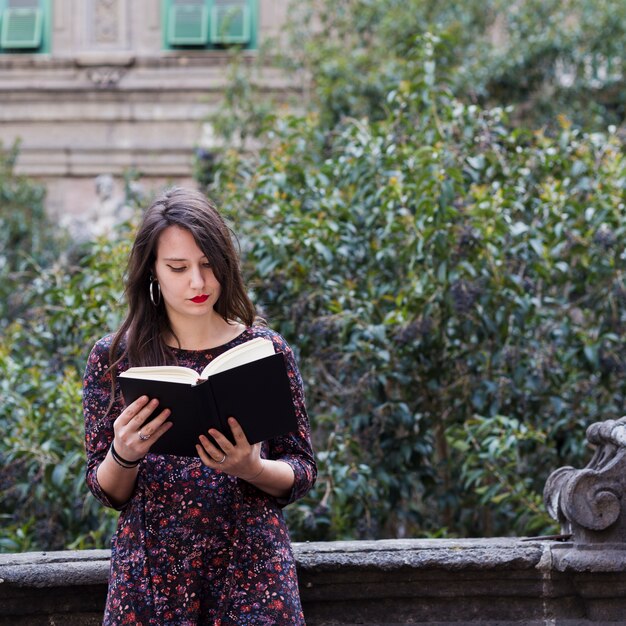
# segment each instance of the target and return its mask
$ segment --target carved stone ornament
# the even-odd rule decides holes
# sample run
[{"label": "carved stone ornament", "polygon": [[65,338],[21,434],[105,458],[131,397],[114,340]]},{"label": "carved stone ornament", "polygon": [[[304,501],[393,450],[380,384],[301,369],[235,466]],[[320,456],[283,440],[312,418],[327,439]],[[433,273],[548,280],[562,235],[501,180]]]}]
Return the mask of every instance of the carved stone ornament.
[{"label": "carved stone ornament", "polygon": [[591,460],[584,469],[575,469],[571,467],[563,467],[556,470],[549,476],[544,489],[544,500],[548,513],[560,523],[564,534],[571,534],[574,544],[613,543],[626,542],[626,505],[624,495],[626,491],[626,416],[616,420],[609,420],[592,424],[587,430],[587,439],[595,448],[595,452]]},{"label": "carved stone ornament", "polygon": [[93,9],[93,22],[95,43],[100,44],[105,44],[118,43],[120,35],[119,30],[119,0],[96,0]]},{"label": "carved stone ornament", "polygon": [[118,66],[96,66],[87,69],[87,77],[96,87],[103,88],[107,88],[116,87],[126,72],[126,68]]}]

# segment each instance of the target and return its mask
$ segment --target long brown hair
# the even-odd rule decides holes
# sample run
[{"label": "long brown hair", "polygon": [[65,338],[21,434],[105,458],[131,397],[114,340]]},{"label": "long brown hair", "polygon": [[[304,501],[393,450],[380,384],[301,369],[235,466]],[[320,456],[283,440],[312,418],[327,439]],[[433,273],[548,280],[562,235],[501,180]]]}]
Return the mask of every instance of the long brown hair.
[{"label": "long brown hair", "polygon": [[165,333],[173,334],[163,301],[156,306],[150,300],[150,282],[160,235],[168,227],[177,226],[190,232],[199,248],[207,258],[221,287],[220,296],[213,309],[226,321],[239,321],[250,327],[255,320],[255,308],[247,294],[241,274],[238,254],[233,242],[232,232],[210,200],[201,193],[192,189],[175,187],[167,190],[152,203],[145,213],[137,232],[130,254],[127,269],[125,291],[128,304],[128,311],[125,319],[115,335],[110,347],[110,372],[115,385],[115,366],[126,356],[131,366],[161,365],[175,363],[175,356],[163,339]]}]

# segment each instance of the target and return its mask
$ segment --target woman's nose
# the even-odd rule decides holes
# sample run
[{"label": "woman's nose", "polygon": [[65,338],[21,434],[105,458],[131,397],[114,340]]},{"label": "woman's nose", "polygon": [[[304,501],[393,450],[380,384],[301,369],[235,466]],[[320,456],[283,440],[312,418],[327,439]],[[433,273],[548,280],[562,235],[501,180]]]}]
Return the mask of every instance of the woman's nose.
[{"label": "woman's nose", "polygon": [[191,286],[194,288],[201,288],[204,284],[204,279],[202,270],[198,267],[193,267],[191,274]]}]

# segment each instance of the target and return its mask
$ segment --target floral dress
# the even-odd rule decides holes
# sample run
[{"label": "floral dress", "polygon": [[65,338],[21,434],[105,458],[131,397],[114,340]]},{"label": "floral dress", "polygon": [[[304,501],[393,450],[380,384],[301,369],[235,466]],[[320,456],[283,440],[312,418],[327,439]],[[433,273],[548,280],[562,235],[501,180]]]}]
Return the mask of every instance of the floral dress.
[{"label": "floral dress", "polygon": [[[228,344],[204,351],[176,350],[178,364],[200,371],[217,355],[233,346],[259,336],[271,339],[276,349],[285,355],[299,425],[298,432],[262,443],[262,457],[287,462],[296,475],[293,489],[286,499],[277,499],[242,480],[204,466],[199,458],[149,454],[140,463],[136,487],[131,499],[122,507],[117,529],[112,541],[110,580],[104,620],[104,626],[126,624],[136,626],[247,625],[251,626],[304,624],[293,555],[281,508],[308,493],[316,478],[316,467],[312,449],[301,379],[292,351],[282,337],[269,329],[255,326],[247,329]],[[96,472],[107,453],[114,435],[113,422],[123,409],[118,387],[116,401],[110,413],[106,414],[110,396],[109,349],[112,338],[111,334],[97,342],[90,354],[85,374],[83,399],[86,435],[87,483],[93,494],[106,506],[113,506],[98,483]],[[129,364],[121,362],[118,371],[125,370]]]}]

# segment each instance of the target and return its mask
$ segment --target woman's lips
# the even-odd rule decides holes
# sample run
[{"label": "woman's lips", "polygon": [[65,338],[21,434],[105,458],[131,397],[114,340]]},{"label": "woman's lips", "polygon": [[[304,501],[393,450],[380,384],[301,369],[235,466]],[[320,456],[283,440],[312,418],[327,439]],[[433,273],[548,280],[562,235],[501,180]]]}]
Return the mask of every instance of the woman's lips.
[{"label": "woman's lips", "polygon": [[208,299],[208,295],[200,295],[193,298],[191,298],[191,301],[195,303],[203,303]]}]

